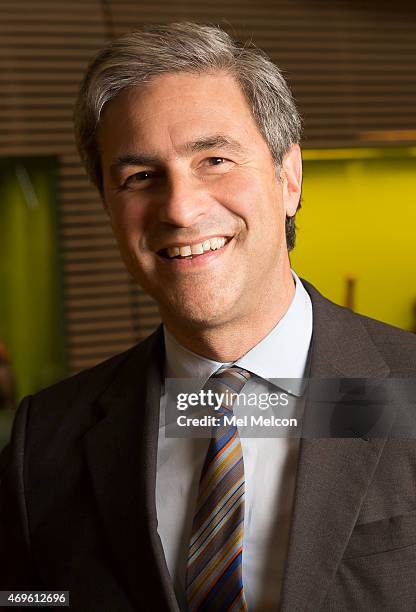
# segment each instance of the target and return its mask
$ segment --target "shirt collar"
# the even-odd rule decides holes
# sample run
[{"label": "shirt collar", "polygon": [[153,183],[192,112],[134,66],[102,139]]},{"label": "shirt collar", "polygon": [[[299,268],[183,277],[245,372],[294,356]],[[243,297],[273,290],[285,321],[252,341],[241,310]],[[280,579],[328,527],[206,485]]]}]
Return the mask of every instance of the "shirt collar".
[{"label": "shirt collar", "polygon": [[204,382],[221,367],[225,365],[235,365],[243,368],[264,379],[279,379],[276,384],[293,395],[302,396],[303,386],[301,379],[304,375],[309,349],[312,332],[312,304],[309,296],[295,272],[291,270],[296,285],[294,297],[288,309],[285,314],[267,336],[234,363],[224,363],[215,361],[194,353],[177,342],[164,326],[164,332],[166,352],[166,378],[197,378]]}]

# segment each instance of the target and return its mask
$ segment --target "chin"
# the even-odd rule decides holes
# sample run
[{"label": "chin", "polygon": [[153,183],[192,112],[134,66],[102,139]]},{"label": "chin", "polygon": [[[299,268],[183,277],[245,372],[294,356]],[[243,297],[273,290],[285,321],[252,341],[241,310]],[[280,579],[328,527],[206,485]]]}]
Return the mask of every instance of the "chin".
[{"label": "chin", "polygon": [[213,300],[205,296],[200,299],[188,299],[176,295],[174,299],[166,300],[156,298],[158,302],[162,318],[167,317],[171,320],[181,321],[183,325],[193,327],[203,328],[216,327],[226,322],[229,318],[230,308],[230,304],[220,299]]}]

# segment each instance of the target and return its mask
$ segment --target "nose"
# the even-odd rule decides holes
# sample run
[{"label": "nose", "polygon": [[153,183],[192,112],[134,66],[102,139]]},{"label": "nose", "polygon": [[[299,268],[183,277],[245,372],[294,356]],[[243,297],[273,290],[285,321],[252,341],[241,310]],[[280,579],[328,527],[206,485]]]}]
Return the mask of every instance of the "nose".
[{"label": "nose", "polygon": [[178,227],[190,227],[196,224],[206,213],[210,205],[210,197],[207,191],[201,183],[188,171],[177,170],[174,172],[170,172],[165,187],[159,206],[159,221]]}]

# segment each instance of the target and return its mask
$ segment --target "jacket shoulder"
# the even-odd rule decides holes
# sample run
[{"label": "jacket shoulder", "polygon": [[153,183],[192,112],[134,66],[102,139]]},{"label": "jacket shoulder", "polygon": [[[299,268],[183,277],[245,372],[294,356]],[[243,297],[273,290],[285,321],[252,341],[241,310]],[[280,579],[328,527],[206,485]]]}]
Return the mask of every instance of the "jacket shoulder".
[{"label": "jacket shoulder", "polygon": [[91,367],[81,371],[39,391],[32,396],[32,400],[36,402],[46,403],[50,400],[54,400],[58,398],[64,400],[78,396],[80,392],[85,400],[92,399],[105,390],[108,385],[115,377],[120,369],[132,358],[137,357],[146,352],[151,344],[155,339],[158,332],[155,332],[142,341],[126,350],[111,357]]},{"label": "jacket shoulder", "polygon": [[[66,437],[77,437],[90,428],[100,417],[102,413],[98,400],[120,375],[126,372],[132,377],[139,379],[140,364],[146,361],[149,352],[160,337],[160,332],[156,331],[144,340],[123,352],[115,355],[104,361],[58,382],[24,399],[17,412],[17,418],[25,405],[27,414],[26,429],[31,438],[60,439],[59,432],[65,432]],[[19,418],[14,421],[19,424]]]},{"label": "jacket shoulder", "polygon": [[140,350],[140,345],[136,345],[128,349],[90,367],[80,371],[49,386],[37,392],[32,395],[32,400],[42,402],[46,402],[51,399],[74,397],[81,389],[84,393],[94,389],[105,389],[106,382],[110,382],[124,362],[128,360],[131,354],[136,350]]},{"label": "jacket shoulder", "polygon": [[[367,370],[371,365],[369,359],[375,359],[379,356],[384,364],[389,368],[391,377],[416,377],[416,335],[412,333],[370,317],[353,312],[349,309],[339,305],[326,298],[308,281],[301,279],[301,280],[311,299],[314,313],[314,326],[318,327],[321,334],[321,341],[324,345],[324,349],[339,360],[345,366],[347,357],[356,362],[358,357],[367,361]],[[338,343],[335,348],[334,343]]]},{"label": "jacket shoulder", "polygon": [[389,366],[391,371],[391,376],[403,377],[410,376],[416,376],[416,335],[410,332],[363,315],[355,314],[366,329],[373,342],[386,362]]}]

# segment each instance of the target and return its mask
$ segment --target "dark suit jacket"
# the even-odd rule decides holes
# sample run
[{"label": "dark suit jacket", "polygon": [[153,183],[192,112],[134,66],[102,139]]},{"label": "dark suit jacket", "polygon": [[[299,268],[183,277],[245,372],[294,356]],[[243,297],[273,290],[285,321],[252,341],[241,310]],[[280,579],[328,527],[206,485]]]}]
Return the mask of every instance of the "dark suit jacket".
[{"label": "dark suit jacket", "polygon": [[[179,611],[157,530],[155,487],[160,392],[164,357],[163,334],[159,331],[126,352],[23,400],[14,425],[11,444],[2,455],[0,547],[0,589],[70,590],[71,609],[84,612],[172,611]],[[284,612],[305,611],[397,610],[416,611],[416,441],[380,438],[363,439],[358,432],[356,437],[301,440],[293,518],[283,586],[281,608]],[[313,304],[314,324],[310,358],[311,377],[376,377],[416,377],[416,338],[411,334],[355,314],[331,303],[305,282]]]}]

